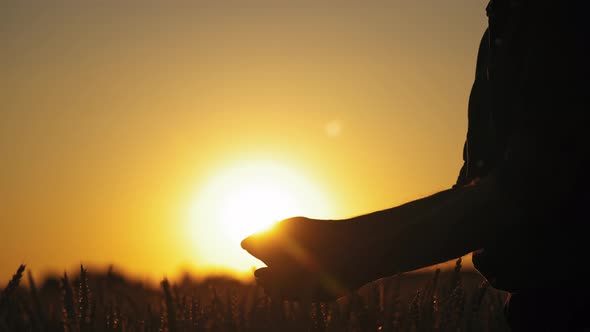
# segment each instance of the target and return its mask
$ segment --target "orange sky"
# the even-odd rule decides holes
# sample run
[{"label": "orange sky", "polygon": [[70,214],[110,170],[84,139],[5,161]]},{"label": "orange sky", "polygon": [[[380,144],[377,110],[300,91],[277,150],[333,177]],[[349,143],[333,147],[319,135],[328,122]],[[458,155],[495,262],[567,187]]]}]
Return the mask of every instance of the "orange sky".
[{"label": "orange sky", "polygon": [[[299,182],[308,184],[309,200],[317,194],[330,208],[302,208],[301,215],[336,219],[387,208],[452,186],[460,167],[467,120],[467,101],[474,74],[477,46],[486,24],[485,1],[461,0],[439,1],[265,1],[199,1],[191,5],[165,1],[142,3],[103,1],[91,5],[80,1],[25,4],[17,1],[2,4],[0,11],[0,251],[0,275],[7,279],[21,262],[37,273],[68,270],[80,263],[100,266],[111,263],[123,270],[150,279],[174,274],[183,269],[210,271],[215,263],[200,246],[216,243],[216,250],[235,250],[236,244],[215,237],[220,226],[213,221],[191,220],[190,211],[201,204],[206,187],[226,170],[264,160],[289,170]],[[218,262],[224,269],[232,263]]]}]

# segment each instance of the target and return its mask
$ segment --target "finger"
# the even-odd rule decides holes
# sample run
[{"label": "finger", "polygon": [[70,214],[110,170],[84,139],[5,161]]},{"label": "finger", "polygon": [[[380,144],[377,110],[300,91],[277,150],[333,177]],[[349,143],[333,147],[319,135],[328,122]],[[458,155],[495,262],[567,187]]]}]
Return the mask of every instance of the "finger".
[{"label": "finger", "polygon": [[269,274],[272,275],[268,267],[262,267],[264,268],[260,268],[254,271],[254,274],[255,278],[265,278],[269,276]]},{"label": "finger", "polygon": [[289,298],[285,296],[285,292],[280,288],[281,283],[273,272],[273,271],[268,268],[259,268],[254,273],[257,285],[263,288],[264,291],[267,296],[276,297]]},{"label": "finger", "polygon": [[241,243],[242,248],[246,250],[250,254],[263,262],[268,266],[278,264],[284,265],[285,264],[290,264],[292,259],[290,258],[282,244],[281,239],[272,234],[258,233],[259,234],[254,234],[244,239]]},{"label": "finger", "polygon": [[260,234],[254,234],[241,241],[241,247],[253,256],[259,259],[268,265],[269,263],[269,257],[277,252],[269,247],[269,239],[265,238]]},{"label": "finger", "polygon": [[263,245],[263,241],[260,234],[254,234],[249,236],[241,241],[241,247],[249,253],[254,256],[258,258],[260,258],[261,253],[265,251],[261,250],[261,246]]},{"label": "finger", "polygon": [[242,240],[240,244],[243,249],[249,251],[251,250],[254,244],[254,236],[256,235],[250,235]]},{"label": "finger", "polygon": [[303,217],[295,217],[291,218],[285,219],[275,225],[274,229],[262,232],[254,233],[242,240],[241,245],[242,248],[250,252],[257,252],[260,247],[264,244],[267,246],[271,245],[274,242],[279,242],[279,238],[283,237],[292,231],[292,227],[296,226],[302,222],[301,220],[308,219]]}]

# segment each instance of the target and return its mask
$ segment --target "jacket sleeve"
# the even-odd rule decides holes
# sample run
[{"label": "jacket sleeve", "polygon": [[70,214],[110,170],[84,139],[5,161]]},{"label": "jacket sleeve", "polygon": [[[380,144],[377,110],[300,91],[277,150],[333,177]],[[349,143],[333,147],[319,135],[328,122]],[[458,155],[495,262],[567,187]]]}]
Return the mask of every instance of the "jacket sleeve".
[{"label": "jacket sleeve", "polygon": [[463,149],[463,158],[464,162],[457,179],[455,187],[466,185],[474,179],[485,176],[494,166],[493,125],[493,120],[491,114],[490,99],[490,87],[488,75],[488,71],[489,35],[487,29],[481,39],[478,52],[474,83],[473,83],[469,98],[468,107],[468,129],[466,138]]}]

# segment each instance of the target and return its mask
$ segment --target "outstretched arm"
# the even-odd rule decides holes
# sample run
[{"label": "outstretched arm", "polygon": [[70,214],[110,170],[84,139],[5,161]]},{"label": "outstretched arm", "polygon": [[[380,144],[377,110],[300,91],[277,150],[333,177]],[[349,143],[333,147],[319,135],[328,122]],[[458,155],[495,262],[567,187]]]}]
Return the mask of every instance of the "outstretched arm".
[{"label": "outstretched arm", "polygon": [[490,175],[476,184],[447,190],[393,208],[356,217],[347,221],[353,223],[359,237],[365,239],[357,246],[359,251],[370,252],[374,277],[383,277],[397,273],[409,271],[443,262],[466,254],[482,247],[486,241],[502,231],[502,227],[508,226],[509,215],[518,213],[509,208],[508,196],[502,194],[495,175]]},{"label": "outstretched arm", "polygon": [[[332,221],[292,218],[281,222],[272,231],[251,236],[242,243],[243,247],[268,265],[268,269],[258,272],[262,282],[277,284],[292,290],[303,284],[318,284],[321,289],[323,279],[335,280],[346,288],[350,289],[379,278],[428,266],[461,256],[484,246],[487,240],[495,238],[526,220],[523,216],[533,209],[541,210],[553,203],[549,199],[560,180],[555,179],[556,162],[546,162],[541,152],[545,146],[533,136],[524,134],[514,137],[510,145],[512,156],[475,184],[447,190],[392,208],[348,219]],[[535,170],[531,172],[530,165],[535,165]]]},{"label": "outstretched arm", "polygon": [[538,217],[557,208],[567,207],[579,180],[580,164],[573,158],[565,159],[562,137],[554,137],[534,129],[517,132],[510,138],[506,156],[494,170],[474,184],[447,190],[399,206],[350,219],[361,230],[366,229],[368,233],[362,233],[374,243],[371,253],[378,256],[375,268],[384,267],[378,274],[384,276],[428,266],[461,256],[483,247],[488,241],[498,239],[504,234],[534,222],[536,227],[544,226]]},{"label": "outstretched arm", "polygon": [[300,217],[287,219],[281,222],[271,231],[250,236],[242,242],[242,247],[266,263],[269,267],[258,270],[256,274],[259,283],[268,290],[272,290],[290,298],[296,298],[312,288],[316,298],[332,298],[341,296],[350,290],[377,279],[439,263],[461,256],[482,247],[485,240],[496,233],[497,225],[493,225],[502,211],[493,206],[504,204],[493,177],[487,177],[476,185],[442,191],[433,195],[392,208],[344,220],[317,220]]}]

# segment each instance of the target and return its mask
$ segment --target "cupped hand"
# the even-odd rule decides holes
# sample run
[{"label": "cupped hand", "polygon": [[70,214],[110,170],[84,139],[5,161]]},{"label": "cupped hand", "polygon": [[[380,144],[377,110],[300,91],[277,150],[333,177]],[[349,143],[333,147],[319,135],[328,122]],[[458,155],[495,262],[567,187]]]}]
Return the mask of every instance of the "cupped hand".
[{"label": "cupped hand", "polygon": [[281,295],[286,298],[293,299],[304,297],[325,300],[337,298],[344,295],[349,291],[357,288],[370,281],[371,277],[366,268],[366,252],[359,247],[357,227],[352,223],[341,221],[316,220],[303,217],[295,217],[281,221],[270,230],[252,235],[243,240],[241,244],[244,249],[265,263],[268,267],[257,270],[255,274],[258,283],[269,292]]}]

